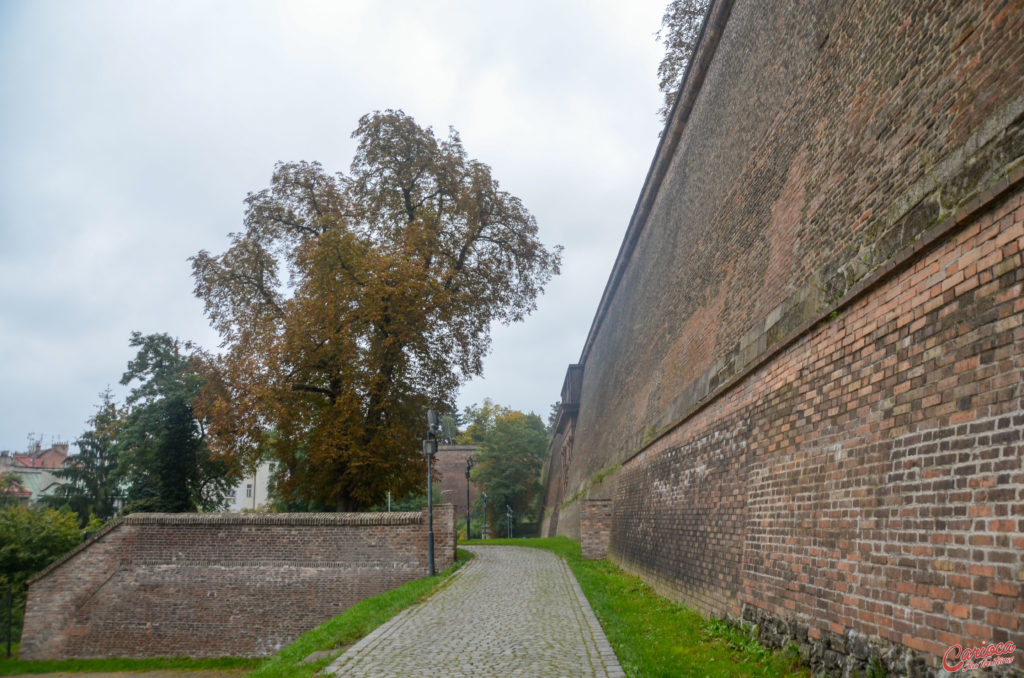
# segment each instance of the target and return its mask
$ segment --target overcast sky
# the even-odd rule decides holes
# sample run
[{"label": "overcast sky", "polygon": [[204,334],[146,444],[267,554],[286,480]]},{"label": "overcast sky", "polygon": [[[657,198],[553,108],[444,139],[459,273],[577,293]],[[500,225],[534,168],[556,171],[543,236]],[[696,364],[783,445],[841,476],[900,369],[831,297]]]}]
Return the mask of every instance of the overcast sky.
[{"label": "overcast sky", "polygon": [[0,449],[25,450],[30,433],[47,443],[80,437],[108,384],[123,399],[118,381],[134,351],[127,344],[131,331],[163,332],[213,348],[218,342],[193,294],[188,258],[203,248],[218,254],[228,247],[227,233],[241,228],[244,196],[267,186],[275,161],[319,160],[328,171],[347,171],[355,145],[349,136],[363,113],[399,107],[443,136],[450,124],[459,131],[468,155],[490,165],[503,188],[520,197],[538,220],[544,243],[565,245],[563,270],[539,301],[539,309],[522,324],[496,327],[484,377],[463,387],[459,407],[485,399],[546,416],[557,399],[567,364],[576,362],[656,146],[659,124],[656,70],[662,51],[654,36],[667,0],[462,2],[413,1],[337,2],[0,0]]}]

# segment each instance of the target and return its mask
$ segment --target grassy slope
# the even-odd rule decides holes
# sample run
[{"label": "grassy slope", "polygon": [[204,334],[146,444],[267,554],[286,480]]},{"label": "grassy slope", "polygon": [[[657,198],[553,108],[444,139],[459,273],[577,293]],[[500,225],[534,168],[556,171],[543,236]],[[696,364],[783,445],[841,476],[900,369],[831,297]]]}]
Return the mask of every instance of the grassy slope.
[{"label": "grassy slope", "polygon": [[619,659],[627,676],[641,678],[677,678],[689,676],[753,677],[810,676],[809,672],[799,667],[792,653],[770,652],[755,641],[742,629],[722,621],[706,619],[699,614],[656,594],[639,578],[625,573],[609,561],[589,561],[581,558],[579,543],[562,537],[553,539],[502,540],[473,541],[469,544],[502,544],[543,548],[564,557],[581,586]]}]

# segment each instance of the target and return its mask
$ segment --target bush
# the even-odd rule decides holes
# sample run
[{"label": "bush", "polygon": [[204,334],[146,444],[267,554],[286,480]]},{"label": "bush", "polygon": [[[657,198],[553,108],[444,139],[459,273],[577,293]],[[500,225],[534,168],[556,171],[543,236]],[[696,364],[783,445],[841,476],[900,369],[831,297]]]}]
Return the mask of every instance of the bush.
[{"label": "bush", "polygon": [[[26,584],[27,580],[82,541],[82,533],[79,528],[76,515],[69,510],[41,509],[18,505],[0,509],[0,591],[11,586],[13,595],[14,637],[19,637],[24,614]],[[1,629],[0,636],[5,636],[6,629]]]}]

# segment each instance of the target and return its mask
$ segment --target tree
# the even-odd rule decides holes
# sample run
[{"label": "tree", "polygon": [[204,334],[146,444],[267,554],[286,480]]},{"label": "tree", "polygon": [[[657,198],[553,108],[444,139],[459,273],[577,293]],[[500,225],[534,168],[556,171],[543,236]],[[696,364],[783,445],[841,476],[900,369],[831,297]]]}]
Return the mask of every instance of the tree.
[{"label": "tree", "polygon": [[21,496],[25,489],[23,485],[23,479],[15,473],[11,472],[2,472],[0,475],[0,507],[19,504],[21,501]]},{"label": "tree", "polygon": [[128,411],[120,431],[129,490],[127,512],[184,512],[222,508],[233,485],[236,470],[229,459],[212,454],[207,445],[203,423],[193,411],[193,403],[203,384],[202,376],[198,373],[196,360],[183,353],[180,343],[166,334],[143,335],[133,331],[129,345],[140,349],[120,380],[122,385],[139,382],[126,399]]},{"label": "tree", "polygon": [[115,515],[115,502],[119,494],[124,470],[120,463],[118,441],[124,424],[125,410],[116,405],[109,388],[100,394],[101,400],[96,412],[88,421],[90,428],[77,441],[79,453],[69,458],[65,468],[54,474],[68,482],[55,490],[54,494],[46,498],[50,504],[67,504],[78,516],[80,525],[85,526],[91,515],[105,521]]},{"label": "tree", "polygon": [[[504,518],[507,506],[511,507],[516,515],[533,512],[534,506],[540,495],[540,474],[547,451],[548,440],[545,426],[540,417],[532,413],[526,414],[491,404],[490,410],[494,412],[490,425],[482,435],[481,450],[475,457],[476,463],[472,472],[472,479],[488,497],[485,504],[488,522],[493,526],[499,525]],[[486,410],[489,401],[485,401],[485,407],[473,411]]]},{"label": "tree", "polygon": [[500,188],[486,165],[468,158],[454,129],[441,140],[402,111],[387,111],[364,115],[353,135],[359,142],[349,175],[327,175],[318,163],[277,164],[269,188],[247,197],[243,232],[232,234],[230,247],[221,256],[202,251],[192,258],[195,292],[223,340],[224,354],[207,357],[212,376],[202,402],[216,450],[251,460],[266,446],[265,431],[274,430],[273,451],[284,469],[279,489],[286,500],[316,500],[348,511],[383,501],[388,490],[401,497],[423,482],[424,462],[419,452],[427,408],[449,411],[458,384],[481,373],[492,321],[517,322],[535,308],[535,300],[560,264],[560,247],[549,252],[538,239],[536,222],[518,199]]},{"label": "tree", "polygon": [[498,417],[512,413],[511,409],[494,403],[490,398],[485,398],[482,405],[473,404],[466,407],[462,418],[466,424],[465,430],[460,434],[458,439],[461,444],[483,444],[493,432]]},{"label": "tree", "polygon": [[664,44],[666,51],[658,67],[659,89],[665,97],[663,106],[658,112],[664,122],[668,120],[688,65],[695,49],[710,0],[672,0],[666,8],[657,36]]},{"label": "tree", "polygon": [[82,541],[82,533],[79,529],[75,514],[67,510],[43,509],[18,505],[0,509],[0,588],[12,586],[15,639],[19,633],[25,605],[25,584],[28,579]]},{"label": "tree", "polygon": [[460,433],[460,429],[463,424],[461,415],[457,410],[442,416],[441,418],[439,438],[442,443],[447,444],[454,444],[459,437]]},{"label": "tree", "polygon": [[546,430],[548,437],[550,438],[554,435],[555,429],[561,410],[561,400],[558,400],[550,406]]}]

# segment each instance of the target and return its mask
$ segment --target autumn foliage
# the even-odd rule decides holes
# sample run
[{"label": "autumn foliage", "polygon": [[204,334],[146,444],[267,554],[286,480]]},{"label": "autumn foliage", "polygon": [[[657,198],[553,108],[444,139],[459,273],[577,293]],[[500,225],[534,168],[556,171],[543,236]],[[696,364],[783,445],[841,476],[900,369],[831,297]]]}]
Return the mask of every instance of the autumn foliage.
[{"label": "autumn foliage", "polygon": [[536,223],[519,199],[500,189],[488,166],[468,158],[454,129],[442,140],[401,111],[386,111],[363,116],[353,136],[359,141],[349,174],[328,175],[318,163],[278,163],[269,188],[247,196],[243,231],[232,234],[230,247],[220,256],[203,251],[192,258],[196,295],[205,302],[205,312],[222,338],[223,353],[207,356],[207,382],[200,406],[210,422],[211,445],[249,461],[269,452],[282,462],[283,472],[278,489],[286,499],[322,502],[349,511],[381,500],[389,490],[397,497],[421,485],[424,468],[419,452],[427,407],[450,411],[458,384],[481,373],[492,321],[517,322],[535,308],[535,301],[559,266],[559,247],[548,251],[538,239]]}]

